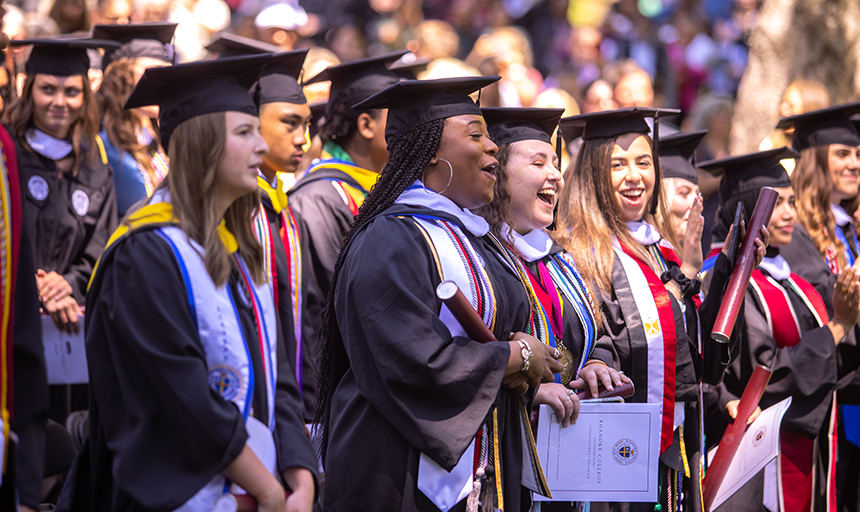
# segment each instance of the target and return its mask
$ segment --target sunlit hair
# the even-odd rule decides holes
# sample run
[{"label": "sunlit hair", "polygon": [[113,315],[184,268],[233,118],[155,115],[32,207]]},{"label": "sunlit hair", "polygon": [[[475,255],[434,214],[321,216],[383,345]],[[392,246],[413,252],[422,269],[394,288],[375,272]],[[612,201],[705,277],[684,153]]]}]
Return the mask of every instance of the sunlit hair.
[{"label": "sunlit hair", "polygon": [[[821,256],[825,256],[829,247],[833,244],[840,268],[848,265],[844,253],[845,247],[835,235],[836,221],[830,207],[830,201],[833,185],[829,170],[828,157],[829,146],[823,145],[804,149],[791,176],[792,186],[796,195],[796,208],[799,222],[806,228]],[[844,200],[840,204],[852,218],[860,202],[860,197],[856,196],[852,199]],[[852,221],[856,230],[856,222]]]},{"label": "sunlit hair", "polygon": [[[169,142],[169,173],[157,188],[169,190],[174,214],[182,231],[202,246],[205,252],[204,261],[207,271],[216,286],[223,286],[227,281],[234,264],[231,256],[221,240],[217,228],[221,220],[216,212],[214,199],[217,186],[217,168],[225,151],[227,131],[225,112],[217,112],[194,117],[179,124],[172,133]],[[266,280],[263,261],[263,250],[254,233],[252,219],[260,205],[259,191],[255,190],[239,198],[230,205],[223,217],[227,228],[235,237],[238,244],[238,252],[246,264],[255,283],[260,284]]]},{"label": "sunlit hair", "polygon": [[143,128],[140,116],[136,111],[122,108],[135,85],[134,74],[134,61],[127,58],[121,58],[111,63],[106,69],[102,83],[95,96],[102,122],[102,126],[110,142],[116,147],[132,156],[138,165],[150,178],[152,183],[158,183],[159,179],[152,165],[150,148],[150,144],[140,144],[137,135]]},{"label": "sunlit hair", "polygon": [[[501,241],[510,247],[513,247],[513,232],[511,226],[512,211],[511,206],[512,195],[507,185],[508,181],[508,164],[514,151],[513,147],[514,143],[500,145],[495,157],[499,163],[496,173],[496,180],[494,186],[494,198],[490,203],[473,211],[480,215],[488,222],[491,232]],[[571,253],[578,268],[579,261],[584,258],[591,258],[590,254],[579,255]],[[595,293],[594,283],[584,280],[593,297],[600,299]],[[550,234],[554,239],[557,233],[553,232]],[[599,311],[594,312],[599,315]]]},{"label": "sunlit hair", "polygon": [[[99,122],[98,109],[91,90],[90,83],[86,75],[77,75],[82,77],[82,87],[83,101],[79,116],[71,125],[69,131],[69,138],[72,144],[74,160],[71,170],[76,175],[83,161],[88,160],[91,164],[97,160],[98,151],[95,140],[98,133]],[[4,111],[3,121],[10,129],[24,151],[33,152],[25,138],[27,130],[34,127],[34,111],[33,88],[38,73],[27,77],[24,83],[21,96]]]},{"label": "sunlit hair", "polygon": [[[612,291],[611,273],[615,255],[612,245],[613,235],[638,258],[658,273],[645,247],[635,240],[625,222],[622,211],[616,200],[611,180],[611,160],[616,138],[600,138],[585,141],[579,153],[573,171],[567,173],[567,181],[559,199],[559,208],[554,239],[568,252],[574,256],[584,279],[595,283],[598,288],[606,293]],[[665,199],[656,187],[662,176],[655,167],[655,190],[660,196],[657,201],[657,210],[664,218],[668,217]],[[674,235],[656,224],[659,233],[675,247]],[[653,216],[646,210],[645,220],[653,223]]]}]

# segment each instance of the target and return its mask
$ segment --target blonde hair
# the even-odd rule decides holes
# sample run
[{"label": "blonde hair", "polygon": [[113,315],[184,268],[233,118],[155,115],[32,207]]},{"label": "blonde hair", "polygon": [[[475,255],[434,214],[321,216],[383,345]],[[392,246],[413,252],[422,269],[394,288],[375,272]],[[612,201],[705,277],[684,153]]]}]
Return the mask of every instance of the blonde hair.
[{"label": "blonde hair", "polygon": [[[615,197],[611,181],[611,158],[616,138],[600,138],[585,141],[578,155],[573,171],[568,173],[568,180],[560,196],[557,225],[552,237],[569,253],[573,255],[584,280],[595,283],[604,293],[610,293],[612,286],[612,267],[616,256],[612,244],[613,235],[639,259],[649,265],[655,273],[659,273],[645,247],[633,238]],[[659,186],[662,177],[655,158],[655,188],[653,193],[657,195],[657,213],[663,218],[669,218],[664,195]],[[678,247],[674,234],[658,224],[656,228],[660,234],[676,248]],[[653,222],[653,216],[646,211],[645,220]]]},{"label": "blonde hair", "polygon": [[[220,238],[217,228],[221,221],[215,210],[213,198],[217,185],[217,169],[225,151],[226,129],[226,119],[224,111],[194,117],[179,124],[172,133],[169,142],[169,171],[166,179],[160,184],[159,189],[167,187],[170,192],[174,215],[178,220],[180,229],[203,247],[206,269],[216,286],[224,286],[234,265],[230,254]],[[246,264],[254,282],[260,284],[266,280],[263,258],[263,250],[255,235],[252,220],[260,205],[260,191],[256,190],[239,198],[231,204],[224,215],[227,229],[234,235],[238,244],[238,252]]]}]

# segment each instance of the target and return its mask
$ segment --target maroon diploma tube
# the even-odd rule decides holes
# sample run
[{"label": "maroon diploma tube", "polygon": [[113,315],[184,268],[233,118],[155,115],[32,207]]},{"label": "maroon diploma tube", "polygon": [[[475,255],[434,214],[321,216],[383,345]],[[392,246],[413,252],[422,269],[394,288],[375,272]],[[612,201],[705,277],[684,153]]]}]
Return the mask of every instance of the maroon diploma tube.
[{"label": "maroon diploma tube", "polygon": [[760,192],[749,222],[746,226],[746,234],[740,249],[716,319],[711,338],[720,343],[728,343],[753,270],[756,258],[755,240],[759,233],[762,226],[767,226],[774,210],[779,195],[772,187],[763,187]]},{"label": "maroon diploma tube", "polygon": [[704,511],[709,511],[731,462],[739,447],[746,429],[748,420],[758,406],[760,400],[772,374],[770,370],[759,364],[754,370],[744,390],[739,402],[737,415],[732,424],[728,426],[719,444],[718,451],[708,469],[702,484]]}]

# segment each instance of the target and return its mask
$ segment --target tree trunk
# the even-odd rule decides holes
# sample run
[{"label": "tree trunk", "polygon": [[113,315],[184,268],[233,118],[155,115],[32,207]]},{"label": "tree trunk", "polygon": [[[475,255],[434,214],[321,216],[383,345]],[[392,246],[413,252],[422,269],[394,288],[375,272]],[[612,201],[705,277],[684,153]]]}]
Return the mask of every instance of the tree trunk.
[{"label": "tree trunk", "polygon": [[765,0],[759,13],[758,25],[751,35],[748,66],[740,83],[730,139],[730,153],[734,155],[755,152],[764,138],[772,131],[779,119],[778,109],[785,89],[793,80],[804,78],[820,81],[830,90],[834,103],[846,102],[856,98],[860,89],[860,68],[856,65],[860,59],[860,4],[855,0]]}]

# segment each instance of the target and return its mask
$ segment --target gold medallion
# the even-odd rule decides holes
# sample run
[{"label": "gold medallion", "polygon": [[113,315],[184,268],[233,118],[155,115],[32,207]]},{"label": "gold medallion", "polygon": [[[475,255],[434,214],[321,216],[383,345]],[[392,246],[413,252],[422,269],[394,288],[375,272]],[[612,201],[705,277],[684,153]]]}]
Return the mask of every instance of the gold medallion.
[{"label": "gold medallion", "polygon": [[566,348],[561,340],[557,340],[556,346],[561,353],[559,361],[563,366],[560,376],[561,384],[566,385],[573,379],[575,370],[574,363],[574,359],[572,353],[568,350]]}]

